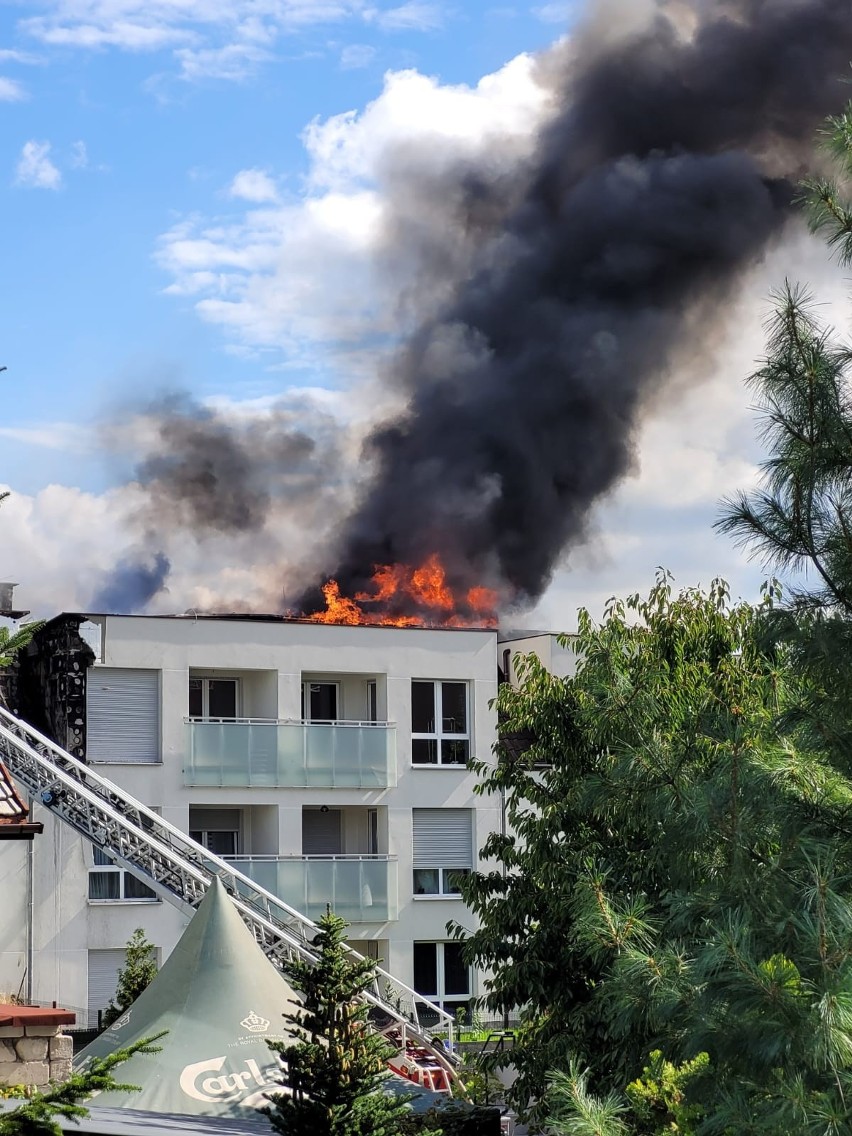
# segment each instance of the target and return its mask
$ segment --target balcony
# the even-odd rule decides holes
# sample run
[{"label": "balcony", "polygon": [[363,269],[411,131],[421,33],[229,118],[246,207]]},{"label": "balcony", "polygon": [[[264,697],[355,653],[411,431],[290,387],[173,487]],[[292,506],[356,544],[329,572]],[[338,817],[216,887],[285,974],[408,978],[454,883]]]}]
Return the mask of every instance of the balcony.
[{"label": "balcony", "polygon": [[287,857],[255,855],[227,857],[228,863],[292,907],[313,919],[319,918],[330,904],[334,912],[350,923],[390,921],[398,918],[398,887],[396,858],[377,855]]},{"label": "balcony", "polygon": [[187,719],[187,761],[184,771],[184,785],[189,786],[265,787],[386,788],[396,784],[396,760],[395,724],[389,723],[337,721],[333,722],[277,721],[257,719]]}]

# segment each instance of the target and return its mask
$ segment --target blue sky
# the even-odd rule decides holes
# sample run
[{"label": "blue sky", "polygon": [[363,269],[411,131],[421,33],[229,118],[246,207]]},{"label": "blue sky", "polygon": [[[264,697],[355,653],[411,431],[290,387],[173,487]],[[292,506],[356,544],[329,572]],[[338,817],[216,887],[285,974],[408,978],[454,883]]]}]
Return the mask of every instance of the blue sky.
[{"label": "blue sky", "polygon": [[[0,578],[20,580],[19,600],[41,615],[86,605],[107,565],[144,547],[143,505],[129,480],[149,426],[138,407],[161,392],[180,389],[238,416],[263,415],[286,392],[341,421],[351,442],[343,467],[357,478],[359,436],[381,411],[370,379],[383,345],[394,333],[392,284],[376,273],[376,230],[392,189],[387,161],[412,146],[424,163],[445,153],[492,161],[520,161],[546,108],[535,78],[535,56],[568,32],[579,4],[407,0],[0,0],[0,90],[4,292],[0,362],[6,365],[1,478],[14,493],[3,508],[4,542]],[[767,291],[792,269],[787,248],[760,270],[739,307],[740,323],[699,390],[685,387],[657,407],[637,443],[636,475],[600,505],[589,545],[568,556],[539,607],[517,619],[569,629],[579,603],[598,608],[610,593],[647,587],[658,564],[670,567],[681,584],[706,583],[719,572],[741,593],[755,595],[761,573],[710,531],[720,495],[753,480],[757,452],[742,379],[760,352]],[[297,511],[276,517],[264,541],[197,543],[177,533],[168,550],[176,569],[162,611],[221,604],[237,590],[258,607],[275,605],[282,575],[310,570],[310,557],[289,563],[307,531],[326,536],[334,520],[327,493],[319,516]],[[825,283],[825,258],[807,243],[795,249],[796,267]],[[341,508],[353,489],[338,472]]]},{"label": "blue sky", "polygon": [[[237,213],[226,189],[240,169],[262,169],[277,179],[283,193],[298,198],[308,166],[300,135],[307,122],[363,107],[381,93],[385,71],[415,68],[449,83],[473,83],[520,51],[540,49],[553,39],[567,12],[554,5],[496,7],[486,4],[315,2],[178,4],[179,18],[158,17],[162,5],[108,0],[98,3],[58,0],[54,3],[4,4],[0,70],[4,100],[3,257],[6,279],[1,352],[14,398],[5,425],[38,430],[46,421],[89,422],[124,391],[135,393],[158,376],[203,395],[269,392],[281,379],[268,373],[269,360],[238,359],[224,351],[222,333],[197,319],[189,306],[163,293],[171,281],[154,259],[158,240],[180,218]],[[49,474],[62,473],[61,455],[32,454],[9,439],[6,448],[6,476],[20,491],[35,492]],[[95,460],[79,465],[73,481],[92,487],[107,474]],[[263,24],[252,41],[240,22]],[[22,154],[29,145],[35,162],[21,170]],[[160,45],[144,51],[139,41]]]}]

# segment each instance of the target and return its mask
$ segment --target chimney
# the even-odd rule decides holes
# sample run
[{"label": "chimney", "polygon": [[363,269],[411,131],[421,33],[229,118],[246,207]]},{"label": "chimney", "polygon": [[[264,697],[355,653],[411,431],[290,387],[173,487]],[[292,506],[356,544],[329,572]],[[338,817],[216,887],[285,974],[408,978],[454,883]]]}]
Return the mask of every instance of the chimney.
[{"label": "chimney", "polygon": [[13,593],[17,583],[7,582],[0,582],[0,618],[10,619],[16,621],[30,613],[26,610],[15,610],[13,607]]}]

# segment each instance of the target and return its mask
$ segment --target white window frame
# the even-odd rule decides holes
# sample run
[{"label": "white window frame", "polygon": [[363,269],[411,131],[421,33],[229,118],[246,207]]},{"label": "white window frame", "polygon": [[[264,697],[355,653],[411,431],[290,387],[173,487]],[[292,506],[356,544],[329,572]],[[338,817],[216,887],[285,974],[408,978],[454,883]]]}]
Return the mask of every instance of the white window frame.
[{"label": "white window frame", "polygon": [[[199,674],[190,671],[187,682],[198,681],[202,683],[202,713],[200,717],[190,715],[190,721],[209,721],[216,722],[237,720],[240,716],[242,698],[241,681],[238,676],[224,674],[220,675]],[[209,682],[231,682],[235,684],[235,713],[234,718],[211,718],[209,712]],[[189,696],[189,684],[186,692]]]},{"label": "white window frame", "polygon": [[[474,811],[470,809],[416,808],[412,808],[412,890],[414,899],[420,901],[439,899],[461,899],[460,892],[453,887],[452,878],[454,874],[470,875],[474,865]],[[437,873],[437,891],[420,890],[418,883],[418,872]]]},{"label": "white window frame", "polygon": [[[460,875],[470,876],[472,869],[468,868],[448,867],[421,867],[413,868],[413,898],[417,901],[429,901],[439,899],[447,899],[458,900],[462,898],[459,890],[452,888],[451,875]],[[422,891],[418,890],[417,872],[438,872],[438,886],[439,890],[435,892]]]},{"label": "white window frame", "polygon": [[[341,683],[336,680],[315,680],[303,680],[302,685],[303,715],[303,721],[307,723],[333,724],[341,721]],[[310,710],[310,686],[327,686],[334,687],[336,692],[335,698],[337,717],[333,719],[316,719],[311,717]]]},{"label": "white window frame", "polygon": [[368,680],[366,684],[366,720],[373,723],[379,722],[378,713],[378,684],[376,680]]},{"label": "white window frame", "polygon": [[457,941],[443,941],[417,940],[412,946],[434,946],[436,950],[436,973],[438,990],[431,992],[416,991],[421,997],[439,1005],[448,1013],[453,1013],[453,1007],[462,1004],[470,1005],[475,997],[473,968],[467,965],[468,984],[468,992],[463,994],[446,994],[445,989],[445,980],[446,974],[444,952],[446,945],[461,946]]},{"label": "white window frame", "polygon": [[[92,897],[87,885],[87,895],[88,903],[96,905],[113,904],[148,904],[160,902],[160,897],[155,894],[148,896],[126,896],[126,881],[128,877],[133,878],[136,883],[141,883],[129,871],[118,864],[106,853],[92,845],[92,865],[89,870],[88,875],[89,882],[94,875],[117,875],[119,879],[119,895],[115,897]],[[103,864],[97,862],[96,856],[104,857],[108,862]]]},{"label": "white window frame", "polygon": [[[414,768],[437,768],[465,770],[473,755],[471,723],[472,713],[470,681],[461,679],[430,679],[412,678],[412,700],[414,683],[432,684],[434,703],[436,714],[439,707],[443,712],[443,683],[465,686],[465,709],[466,729],[465,733],[451,733],[444,730],[444,715],[435,718],[432,732],[416,732],[412,729],[411,742],[421,740],[436,741],[437,761],[417,761],[414,757],[414,748],[412,744],[411,763]],[[468,742],[467,757],[464,762],[444,762],[443,757],[443,741]],[[412,726],[413,728],[413,705],[412,707]]]},{"label": "white window frame", "polygon": [[379,855],[379,816],[377,808],[368,808],[367,813],[368,847],[370,855]]},{"label": "white window frame", "polygon": [[[222,828],[217,828],[213,829],[193,829],[189,832],[190,838],[201,844],[204,848],[223,859],[228,859],[232,856],[239,856],[241,847],[241,834],[240,829]],[[210,836],[222,833],[228,833],[234,835],[234,853],[223,853],[215,852],[210,846]]]}]

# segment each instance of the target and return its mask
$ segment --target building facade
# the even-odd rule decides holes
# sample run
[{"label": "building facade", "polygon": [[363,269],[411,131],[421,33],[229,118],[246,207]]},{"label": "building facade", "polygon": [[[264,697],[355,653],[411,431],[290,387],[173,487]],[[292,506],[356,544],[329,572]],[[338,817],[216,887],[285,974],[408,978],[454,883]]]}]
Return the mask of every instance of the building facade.
[{"label": "building facade", "polygon": [[[65,614],[44,625],[20,662],[9,691],[10,706],[66,749],[305,915],[315,919],[330,905],[350,923],[349,940],[406,984],[452,1012],[466,1009],[478,986],[446,931],[448,920],[474,925],[458,893],[459,875],[479,868],[478,850],[500,823],[500,801],[476,796],[468,758],[493,759],[498,650],[496,631],[325,625],[263,617],[165,617]],[[127,938],[141,925],[164,960],[179,938],[187,919],[39,806],[34,807],[45,833],[26,845],[0,845],[0,893],[7,915],[0,923],[0,990],[84,1010],[92,1023],[111,998]]]}]

